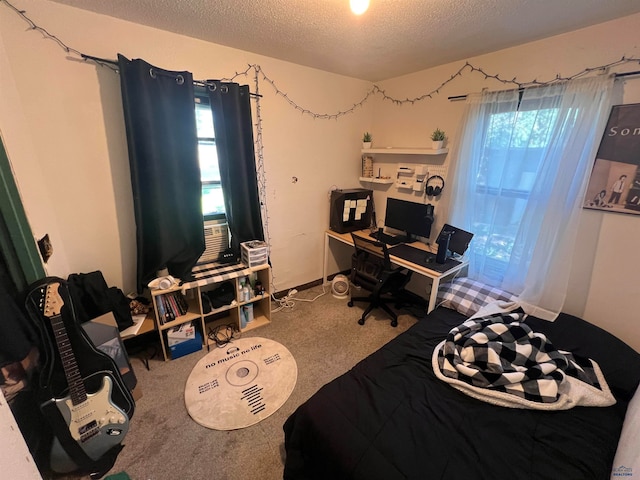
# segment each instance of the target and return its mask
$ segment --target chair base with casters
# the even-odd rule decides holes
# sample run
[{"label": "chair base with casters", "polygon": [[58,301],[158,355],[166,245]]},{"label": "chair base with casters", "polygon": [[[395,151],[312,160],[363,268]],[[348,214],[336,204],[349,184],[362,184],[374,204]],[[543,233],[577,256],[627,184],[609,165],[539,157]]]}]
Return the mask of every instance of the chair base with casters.
[{"label": "chair base with casters", "polygon": [[349,308],[354,306],[354,302],[358,302],[360,301],[369,303],[358,322],[359,325],[364,325],[367,317],[375,308],[379,308],[385,311],[391,318],[391,326],[396,328],[398,324],[397,315],[389,306],[388,303],[392,303],[396,304],[396,308],[400,308],[397,305],[397,299],[391,298],[376,297],[373,293],[365,297],[352,297],[348,303]]},{"label": "chair base with casters", "polygon": [[348,303],[348,307],[353,307],[354,302],[367,302],[368,304],[358,323],[364,325],[366,318],[374,309],[379,308],[385,311],[391,318],[391,326],[395,328],[398,324],[397,315],[388,305],[395,304],[397,309],[402,300],[395,296],[401,292],[410,280],[412,272],[404,268],[392,268],[390,259],[386,244],[377,241],[370,238],[361,237],[352,233],[355,251],[352,259],[351,282],[371,292],[368,296],[351,297]]}]

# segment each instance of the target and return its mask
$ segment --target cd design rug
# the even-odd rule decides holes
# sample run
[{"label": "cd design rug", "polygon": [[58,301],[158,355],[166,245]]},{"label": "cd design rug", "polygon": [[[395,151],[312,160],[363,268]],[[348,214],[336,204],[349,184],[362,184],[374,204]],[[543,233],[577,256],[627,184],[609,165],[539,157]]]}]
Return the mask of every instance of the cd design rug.
[{"label": "cd design rug", "polygon": [[292,392],[297,380],[297,365],[291,353],[282,345],[272,340],[263,338],[247,338],[234,341],[221,348],[215,348],[197,363],[188,377],[185,389],[185,404],[188,412],[194,421],[208,428],[219,430],[231,430],[251,426],[270,416],[284,404]]}]

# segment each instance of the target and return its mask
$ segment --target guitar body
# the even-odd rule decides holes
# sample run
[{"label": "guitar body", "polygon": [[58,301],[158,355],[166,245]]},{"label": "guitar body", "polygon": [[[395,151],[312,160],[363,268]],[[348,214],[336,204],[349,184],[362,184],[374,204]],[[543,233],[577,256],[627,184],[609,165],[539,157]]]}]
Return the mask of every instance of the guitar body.
[{"label": "guitar body", "polygon": [[100,478],[112,467],[120,450],[135,408],[135,403],[113,359],[96,348],[76,320],[70,294],[65,281],[56,277],[47,277],[31,286],[25,301],[26,308],[39,333],[42,368],[39,373],[37,395],[42,413],[49,423],[53,434],[50,457],[50,469],[57,473],[68,473],[74,471],[88,473],[94,478]]},{"label": "guitar body", "polygon": [[[111,399],[113,382],[108,376],[104,376],[102,386],[97,392],[87,394],[87,400],[75,406],[69,396],[59,399],[52,400],[55,404],[69,428],[70,435],[82,448],[89,458],[97,461],[112,448],[120,444],[129,428],[129,418]],[[52,470],[61,473],[68,473],[76,470],[78,466],[69,456],[62,446],[59,439],[55,437],[52,445],[50,462]]]}]

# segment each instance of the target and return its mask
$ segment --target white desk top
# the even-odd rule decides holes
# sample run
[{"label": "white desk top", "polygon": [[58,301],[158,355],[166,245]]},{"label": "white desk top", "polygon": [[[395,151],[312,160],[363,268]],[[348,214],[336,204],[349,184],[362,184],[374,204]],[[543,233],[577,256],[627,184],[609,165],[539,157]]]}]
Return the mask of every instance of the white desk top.
[{"label": "white desk top", "polygon": [[[409,261],[394,255],[390,251],[390,258],[394,264],[402,266],[421,274],[430,278],[441,278],[452,274],[468,265],[468,260],[463,258],[457,259],[460,263],[443,272],[436,271]],[[351,233],[368,238],[370,231],[366,229],[347,233],[339,233],[329,229],[325,233],[329,236],[346,244],[353,245],[351,237]],[[418,241],[407,244],[411,246],[428,252],[435,253],[435,251],[427,245]]]}]

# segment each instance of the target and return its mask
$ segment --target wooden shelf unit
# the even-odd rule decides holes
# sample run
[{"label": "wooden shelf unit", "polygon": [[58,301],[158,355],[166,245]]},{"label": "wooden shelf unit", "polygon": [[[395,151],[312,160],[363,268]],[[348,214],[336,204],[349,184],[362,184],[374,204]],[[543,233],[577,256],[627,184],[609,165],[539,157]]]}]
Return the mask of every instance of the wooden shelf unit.
[{"label": "wooden shelf unit", "polygon": [[[200,286],[194,282],[164,290],[155,290],[151,291],[155,325],[160,337],[163,355],[165,362],[171,358],[168,346],[167,331],[172,328],[192,321],[195,328],[203,338],[203,345],[209,349],[210,345],[215,345],[215,341],[208,338],[209,331],[217,327],[230,324],[237,330],[244,332],[269,324],[271,320],[271,302],[270,298],[271,278],[270,265],[265,264],[256,266],[242,268],[235,272],[226,275],[224,280],[212,281]],[[158,313],[158,302],[161,296],[178,292],[186,297],[189,311],[168,322],[162,322]],[[235,294],[235,299],[232,303],[205,313],[202,300],[202,294],[214,290],[225,282],[232,282]],[[241,281],[253,274],[263,287],[266,293],[259,295],[252,294],[248,301],[241,300]],[[249,304],[253,305],[253,320],[244,326],[242,321],[243,307]]]}]

